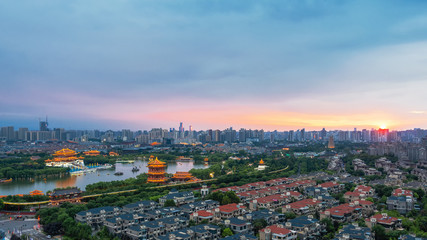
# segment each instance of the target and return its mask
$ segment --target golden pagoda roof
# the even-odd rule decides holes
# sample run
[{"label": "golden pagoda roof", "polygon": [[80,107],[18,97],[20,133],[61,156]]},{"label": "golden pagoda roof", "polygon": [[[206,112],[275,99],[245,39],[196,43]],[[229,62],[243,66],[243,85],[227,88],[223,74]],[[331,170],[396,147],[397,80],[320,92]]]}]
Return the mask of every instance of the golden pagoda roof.
[{"label": "golden pagoda roof", "polygon": [[70,149],[66,148],[63,148],[65,149],[62,149],[58,151],[57,151],[52,155],[57,156],[69,156],[76,155],[76,152]]},{"label": "golden pagoda roof", "polygon": [[264,165],[265,164],[263,160],[261,159],[259,163],[260,165]]},{"label": "golden pagoda roof", "polygon": [[191,178],[192,176],[192,174],[188,172],[176,172],[173,176],[173,178]]},{"label": "golden pagoda roof", "polygon": [[158,160],[157,156],[156,158],[148,163],[149,166],[154,165],[166,165],[166,163],[159,160]]},{"label": "golden pagoda roof", "polygon": [[31,191],[30,194],[31,195],[44,195],[42,191],[38,190],[33,190],[35,191]]},{"label": "golden pagoda roof", "polygon": [[100,154],[100,151],[95,150],[91,150],[90,151],[86,151],[83,153],[87,155],[88,154]]}]

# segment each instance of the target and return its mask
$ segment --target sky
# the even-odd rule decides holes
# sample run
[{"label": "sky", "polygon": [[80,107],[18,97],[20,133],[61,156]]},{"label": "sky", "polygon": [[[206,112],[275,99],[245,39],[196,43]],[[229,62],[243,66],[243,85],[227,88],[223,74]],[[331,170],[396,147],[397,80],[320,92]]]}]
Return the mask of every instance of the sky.
[{"label": "sky", "polygon": [[178,127],[180,122],[197,130],[209,129],[242,128],[273,130],[305,129],[309,130],[330,129],[377,128],[384,125],[392,129],[427,128],[427,1],[403,0],[366,1],[324,0],[226,0],[220,1],[180,0],[60,1],[54,0],[22,1],[0,0],[0,125],[37,128],[39,118],[49,117],[50,127],[63,127],[69,129],[142,129]]}]

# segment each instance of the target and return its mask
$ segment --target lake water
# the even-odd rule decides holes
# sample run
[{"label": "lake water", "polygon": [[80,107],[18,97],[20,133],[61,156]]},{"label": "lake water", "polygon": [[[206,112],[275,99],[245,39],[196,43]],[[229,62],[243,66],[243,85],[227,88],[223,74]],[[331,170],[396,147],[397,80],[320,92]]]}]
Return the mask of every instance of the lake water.
[{"label": "lake water", "polygon": [[[147,161],[136,160],[134,163],[116,163],[116,168],[95,171],[95,172],[78,175],[73,175],[62,178],[48,178],[46,181],[39,179],[34,182],[26,181],[24,180],[14,181],[10,183],[6,183],[0,184],[0,195],[6,195],[27,194],[35,189],[43,191],[45,193],[50,190],[72,186],[76,186],[82,190],[85,190],[86,185],[87,185],[102,181],[106,182],[118,180],[122,180],[134,177],[140,174],[148,172]],[[167,173],[174,173],[178,171],[188,171],[194,168],[198,169],[208,167],[201,163],[201,164],[190,162],[181,162],[177,163],[168,163],[167,168]],[[141,170],[137,172],[131,172],[134,166],[138,167]],[[119,176],[114,175],[115,172],[123,172],[123,175]]]}]

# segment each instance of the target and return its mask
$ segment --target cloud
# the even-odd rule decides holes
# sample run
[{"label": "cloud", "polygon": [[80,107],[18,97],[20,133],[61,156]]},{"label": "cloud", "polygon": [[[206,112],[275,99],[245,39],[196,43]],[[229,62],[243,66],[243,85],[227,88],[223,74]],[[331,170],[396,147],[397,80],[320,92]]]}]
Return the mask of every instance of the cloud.
[{"label": "cloud", "polygon": [[[219,115],[230,115],[235,107],[251,113],[246,119],[253,119],[264,108],[272,119],[274,114],[291,113],[293,120],[276,122],[284,125],[293,123],[314,124],[295,117],[300,115],[319,119],[318,125],[331,123],[321,123],[322,116],[354,115],[361,116],[365,112],[375,111],[393,118],[404,116],[413,109],[419,109],[426,100],[421,90],[425,88],[427,46],[425,33],[419,30],[426,11],[423,2],[396,1],[393,5],[386,1],[360,1],[356,2],[334,1],[245,1],[220,2],[182,1],[110,1],[94,2],[78,1],[63,3],[52,1],[16,3],[12,2],[0,3],[0,30],[5,33],[0,36],[0,75],[2,110],[9,112],[24,112],[38,116],[60,116],[67,121],[116,121],[115,126],[140,122],[143,127],[153,127],[162,120],[165,124],[183,119],[188,123],[198,115],[211,111]],[[243,119],[244,112],[238,110],[233,119],[223,118],[213,122],[204,119],[212,125],[223,126]],[[187,116],[175,113],[174,109],[188,113]],[[167,117],[167,112],[174,112],[174,117]],[[335,124],[342,126],[341,120]]]}]

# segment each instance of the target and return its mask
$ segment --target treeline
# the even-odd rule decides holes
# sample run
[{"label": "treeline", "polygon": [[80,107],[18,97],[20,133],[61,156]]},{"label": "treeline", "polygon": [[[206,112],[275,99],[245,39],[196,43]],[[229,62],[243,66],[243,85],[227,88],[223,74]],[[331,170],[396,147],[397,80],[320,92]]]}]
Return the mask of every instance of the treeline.
[{"label": "treeline", "polygon": [[31,178],[41,178],[55,176],[63,176],[68,174],[68,168],[61,168],[49,167],[31,164],[13,164],[6,167],[0,168],[0,178],[26,179]]}]

